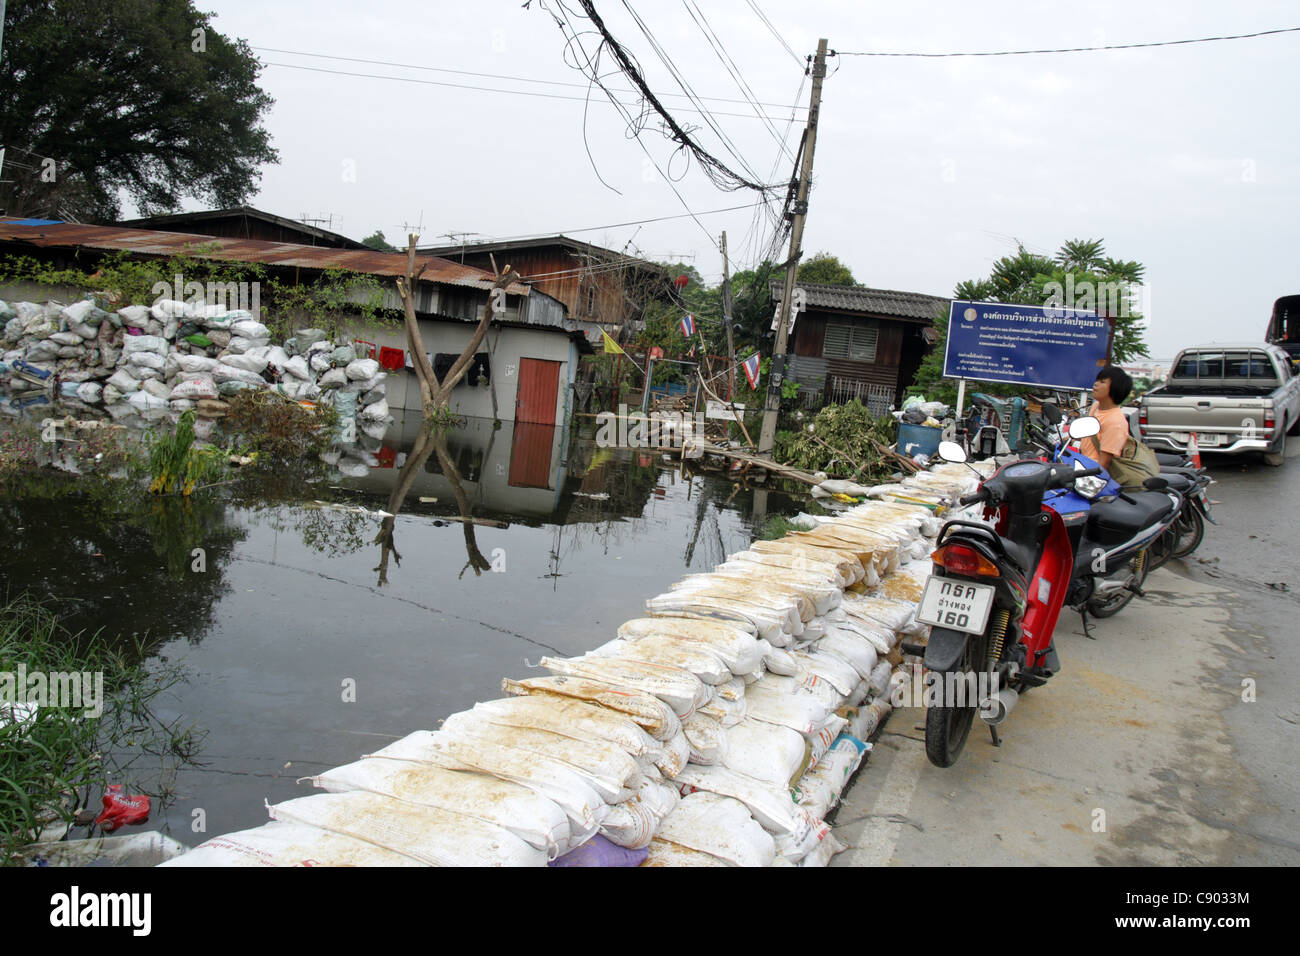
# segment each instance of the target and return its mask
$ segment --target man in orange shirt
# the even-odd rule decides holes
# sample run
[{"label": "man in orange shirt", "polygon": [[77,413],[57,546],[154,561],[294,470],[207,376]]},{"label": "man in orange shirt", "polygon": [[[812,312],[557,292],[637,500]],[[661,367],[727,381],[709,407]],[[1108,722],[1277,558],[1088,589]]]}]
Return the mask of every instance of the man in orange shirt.
[{"label": "man in orange shirt", "polygon": [[1094,402],[1087,413],[1097,418],[1101,426],[1099,436],[1086,438],[1080,441],[1081,452],[1098,462],[1103,468],[1110,470],[1113,459],[1122,454],[1130,437],[1129,422],[1120,406],[1132,390],[1132,379],[1122,368],[1108,364],[1099,371],[1093,389]]}]

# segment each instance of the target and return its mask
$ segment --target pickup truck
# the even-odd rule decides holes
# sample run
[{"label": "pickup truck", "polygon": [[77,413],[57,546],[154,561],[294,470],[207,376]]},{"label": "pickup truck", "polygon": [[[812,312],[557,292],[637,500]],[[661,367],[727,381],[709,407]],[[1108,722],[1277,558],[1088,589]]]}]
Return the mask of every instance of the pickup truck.
[{"label": "pickup truck", "polygon": [[1196,432],[1199,450],[1223,454],[1262,452],[1267,465],[1280,466],[1284,462],[1287,436],[1300,434],[1300,377],[1294,375],[1289,355],[1276,345],[1252,344],[1198,346],[1181,351],[1175,359],[1166,384],[1145,394],[1138,407],[1139,436],[1155,451],[1185,452],[1191,433]]}]

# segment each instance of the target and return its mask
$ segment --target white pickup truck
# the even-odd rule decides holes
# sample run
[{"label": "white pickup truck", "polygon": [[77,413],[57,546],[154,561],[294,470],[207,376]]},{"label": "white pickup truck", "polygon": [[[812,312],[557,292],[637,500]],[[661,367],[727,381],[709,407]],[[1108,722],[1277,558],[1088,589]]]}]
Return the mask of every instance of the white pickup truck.
[{"label": "white pickup truck", "polygon": [[1191,433],[1196,433],[1199,450],[1223,454],[1262,452],[1267,465],[1283,465],[1287,435],[1300,434],[1300,378],[1293,374],[1290,358],[1279,346],[1261,344],[1213,345],[1185,349],[1176,357],[1166,384],[1145,394],[1138,409],[1138,434],[1155,451],[1185,452]]}]

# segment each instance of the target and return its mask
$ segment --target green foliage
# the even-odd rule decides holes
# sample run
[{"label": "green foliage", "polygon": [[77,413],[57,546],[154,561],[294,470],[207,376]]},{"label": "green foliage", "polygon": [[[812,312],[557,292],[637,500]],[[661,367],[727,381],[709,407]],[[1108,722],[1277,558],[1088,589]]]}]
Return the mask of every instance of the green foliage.
[{"label": "green foliage", "polygon": [[891,416],[875,417],[859,399],[840,405],[827,405],[820,409],[812,422],[798,430],[778,431],[774,443],[775,460],[810,471],[821,471],[859,481],[876,481],[893,473],[894,465],[883,458],[876,444],[888,446],[897,440],[897,423]]},{"label": "green foliage", "polygon": [[174,429],[170,431],[151,430],[146,437],[146,468],[151,481],[149,493],[168,495],[178,492],[187,497],[198,487],[219,480],[226,470],[227,454],[219,449],[194,447],[195,413],[191,409],[181,415]]},{"label": "green foliage", "polygon": [[801,263],[797,271],[797,281],[801,283],[814,283],[852,286],[857,284],[849,268],[835,256],[823,251]]},{"label": "green foliage", "polygon": [[262,165],[279,161],[262,121],[274,101],[256,85],[261,65],[246,42],[225,37],[190,0],[102,3],[91,0],[10,0],[5,9],[4,49],[0,64],[0,142],[8,147],[5,182],[0,184],[0,207],[13,214],[112,222],[119,218],[119,191],[125,191],[144,215],[179,210],[183,198],[192,197],[220,208],[241,205],[256,191]]},{"label": "green foliage", "polygon": [[381,230],[377,229],[374,233],[360,240],[361,243],[369,248],[379,251],[393,253],[401,251],[387,242]]},{"label": "green foliage", "polygon": [[[142,786],[132,765],[141,759],[159,760],[159,769],[151,772],[148,781],[160,785],[178,761],[191,760],[200,737],[191,725],[163,722],[150,708],[151,701],[185,676],[177,665],[155,662],[146,665],[140,648],[112,649],[98,638],[69,633],[50,609],[24,596],[0,606],[0,673],[16,674],[21,664],[28,673],[102,672],[103,678],[103,714],[97,718],[85,717],[86,708],[40,707],[30,720],[0,722],[0,865],[15,865],[15,853],[37,836],[43,827],[59,820],[70,823],[79,808],[90,806],[110,781],[126,783],[130,792]],[[93,708],[94,689],[82,688],[83,699]]]},{"label": "green foliage", "polygon": [[273,465],[319,454],[328,447],[337,417],[330,417],[334,410],[324,405],[317,405],[314,411],[271,391],[258,389],[244,389],[227,399],[228,410],[218,423],[218,432],[225,441],[239,441],[242,447],[258,452],[260,464]]}]

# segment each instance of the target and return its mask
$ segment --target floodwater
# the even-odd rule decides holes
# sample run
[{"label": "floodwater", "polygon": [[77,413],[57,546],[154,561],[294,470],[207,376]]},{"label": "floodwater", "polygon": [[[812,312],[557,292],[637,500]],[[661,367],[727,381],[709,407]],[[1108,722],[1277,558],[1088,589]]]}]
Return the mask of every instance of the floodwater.
[{"label": "floodwater", "polygon": [[[12,595],[25,590],[55,599],[71,627],[145,639],[151,658],[181,664],[188,679],[154,702],[159,719],[192,722],[205,734],[192,761],[160,782],[145,771],[127,783],[156,796],[151,823],[186,844],[266,822],[265,805],[314,792],[298,779],[355,760],[416,729],[433,729],[449,714],[500,695],[501,678],[536,676],[540,657],[578,655],[614,637],[619,623],[640,615],[644,602],[687,573],[705,571],[748,544],[764,514],[792,514],[801,506],[777,492],[750,491],[719,475],[685,475],[673,452],[596,448],[592,430],[471,420],[436,449],[421,438],[418,419],[394,423],[362,467],[353,454],[305,485],[270,477],[213,490],[195,500],[153,499],[141,490],[112,497],[17,491],[0,502],[9,546],[0,551],[0,584]],[[390,544],[376,543],[391,528]],[[388,522],[377,511],[398,512]]]}]

